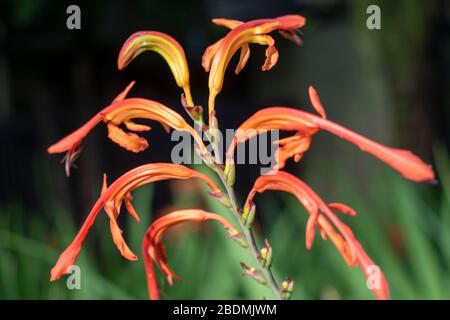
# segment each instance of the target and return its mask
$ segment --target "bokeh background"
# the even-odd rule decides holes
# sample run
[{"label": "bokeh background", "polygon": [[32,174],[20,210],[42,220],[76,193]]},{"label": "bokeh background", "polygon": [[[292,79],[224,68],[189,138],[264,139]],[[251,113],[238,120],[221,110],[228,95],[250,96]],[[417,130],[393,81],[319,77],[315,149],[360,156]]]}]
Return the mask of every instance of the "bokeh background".
[{"label": "bokeh background", "polygon": [[[325,0],[267,1],[257,0],[147,1],[78,1],[18,0],[0,2],[0,299],[147,299],[143,262],[125,262],[112,243],[106,216],[100,215],[86,242],[78,263],[82,270],[81,290],[67,290],[65,278],[50,284],[49,271],[57,257],[71,240],[99,194],[103,171],[112,179],[143,163],[170,161],[171,143],[168,136],[157,124],[149,135],[150,149],[138,155],[127,152],[107,140],[105,127],[100,126],[89,136],[71,178],[66,178],[58,156],[45,154],[49,145],[78,127],[103,107],[132,80],[138,81],[131,95],[157,100],[182,113],[179,90],[165,62],[157,54],[145,53],[120,73],[116,67],[116,58],[122,44],[129,35],[138,30],[158,30],[173,35],[184,47],[190,64],[191,84],[195,101],[204,105],[207,100],[207,75],[200,66],[203,50],[227,31],[210,23],[211,18],[222,17],[245,20],[296,13],[307,16],[303,47],[298,47],[276,35],[281,60],[271,72],[260,72],[265,50],[255,46],[249,64],[238,77],[227,71],[225,85],[217,101],[218,114],[222,128],[235,128],[260,107],[274,105],[286,105],[312,111],[307,94],[309,83],[316,87],[331,119],[386,145],[410,149],[435,167],[439,181],[438,185],[421,185],[408,182],[382,163],[345,142],[324,133],[316,135],[311,150],[299,164],[289,164],[288,170],[300,176],[327,201],[343,201],[357,210],[358,217],[346,219],[368,252],[383,269],[389,281],[393,299],[450,299],[450,174],[449,145],[450,3],[444,0],[352,1]],[[291,195],[269,192],[257,198],[258,212],[256,228],[259,239],[268,238],[274,249],[274,273],[279,280],[289,275],[295,282],[294,299],[372,299],[361,270],[348,268],[331,243],[317,239],[312,252],[304,248],[304,233],[307,214]],[[168,287],[160,273],[162,296],[169,299],[246,299],[273,298],[270,290],[242,276],[239,262],[252,263],[248,253],[224,237],[223,230],[212,222],[200,226],[187,224],[175,229],[165,238],[169,259],[175,271],[186,281]],[[154,218],[172,209],[202,207],[230,216],[223,208],[212,201],[198,184],[164,182],[138,189],[134,194],[136,207],[143,220],[139,225],[123,214],[121,222],[131,247],[139,253],[145,229]],[[237,171],[237,188],[240,201],[245,198],[259,172],[257,166],[238,166]],[[381,6],[382,30],[368,30],[366,8],[370,3]],[[66,7],[77,3],[81,9],[81,30],[68,31]]]}]

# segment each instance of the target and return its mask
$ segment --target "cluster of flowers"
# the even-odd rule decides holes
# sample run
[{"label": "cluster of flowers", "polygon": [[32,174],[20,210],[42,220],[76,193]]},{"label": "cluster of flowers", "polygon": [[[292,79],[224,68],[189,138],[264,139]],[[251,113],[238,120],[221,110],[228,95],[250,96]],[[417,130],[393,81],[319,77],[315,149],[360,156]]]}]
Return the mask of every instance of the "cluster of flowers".
[{"label": "cluster of flowers", "polygon": [[[199,222],[214,220],[221,223],[228,232],[230,237],[242,245],[251,249],[258,266],[252,267],[241,264],[245,274],[273,288],[280,298],[290,298],[294,283],[287,278],[278,286],[270,270],[272,259],[272,248],[267,240],[264,248],[258,251],[251,228],[256,207],[253,201],[256,194],[269,190],[278,190],[292,193],[305,208],[309,216],[306,226],[306,248],[311,249],[317,229],[323,239],[330,239],[350,267],[360,266],[367,277],[369,267],[375,265],[355,237],[350,228],[341,221],[335,212],[355,216],[355,211],[343,203],[326,203],[305,183],[298,178],[282,170],[288,160],[292,158],[297,163],[309,148],[313,135],[320,131],[327,131],[354,144],[362,150],[378,158],[397,171],[405,178],[417,182],[434,181],[433,169],[409,151],[390,148],[377,143],[328,120],[323,106],[315,89],[311,85],[309,92],[311,103],[318,115],[292,108],[279,106],[263,108],[244,122],[238,129],[254,129],[252,135],[236,136],[227,151],[225,165],[216,164],[209,154],[201,135],[178,112],[158,102],[140,98],[126,98],[134,83],[133,81],[114,101],[77,130],[48,148],[49,153],[65,153],[64,161],[67,176],[79,153],[82,141],[94,127],[101,123],[106,124],[109,139],[131,152],[140,153],[148,147],[148,141],[139,134],[150,130],[149,126],[137,123],[135,119],[145,119],[157,121],[167,130],[180,130],[190,133],[195,143],[196,151],[222,181],[221,187],[206,175],[182,165],[167,163],[155,163],[143,165],[127,172],[108,186],[105,174],[101,194],[75,238],[60,256],[51,272],[51,281],[56,280],[66,273],[75,262],[87,235],[102,208],[109,218],[112,239],[123,257],[129,260],[137,260],[137,256],[126,244],[117,221],[123,203],[130,215],[139,221],[139,217],[132,204],[132,191],[142,185],[168,179],[200,179],[209,187],[211,195],[235,213],[241,228],[236,228],[222,216],[199,209],[186,209],[169,213],[152,222],[143,241],[143,256],[150,299],[159,299],[159,293],[153,263],[166,275],[169,283],[179,278],[169,267],[162,240],[166,230],[177,224],[189,221]],[[182,104],[189,117],[201,128],[208,138],[210,144],[214,145],[214,131],[219,129],[215,106],[215,101],[222,88],[225,72],[233,55],[240,49],[239,61],[235,71],[236,75],[245,67],[250,55],[249,45],[253,43],[268,46],[265,52],[266,58],[261,70],[269,70],[277,63],[278,55],[274,39],[268,34],[276,30],[284,37],[298,44],[302,41],[296,32],[305,25],[305,18],[299,15],[289,15],[281,17],[244,22],[225,19],[214,19],[213,23],[231,29],[226,36],[207,48],[202,59],[202,65],[209,74],[208,122],[204,121],[202,107],[194,104],[190,89],[188,66],[183,48],[176,40],[166,34],[153,31],[136,32],[124,44],[118,56],[118,69],[123,69],[142,52],[150,50],[158,53],[166,60],[179,87],[183,89]],[[260,176],[256,181],[244,205],[240,207],[235,200],[233,188],[235,177],[234,151],[237,145],[258,134],[259,131],[278,130],[294,132],[292,136],[278,140],[278,162],[272,174]],[[387,280],[381,272],[380,284],[372,289],[376,298],[384,299],[390,298]]]}]

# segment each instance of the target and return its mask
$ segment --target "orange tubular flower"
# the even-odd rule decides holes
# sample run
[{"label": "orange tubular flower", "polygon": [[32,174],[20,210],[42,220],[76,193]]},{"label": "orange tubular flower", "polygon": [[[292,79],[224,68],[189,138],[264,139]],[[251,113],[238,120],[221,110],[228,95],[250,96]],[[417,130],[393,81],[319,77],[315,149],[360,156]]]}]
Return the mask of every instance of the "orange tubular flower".
[{"label": "orange tubular flower", "polygon": [[209,99],[208,104],[210,126],[214,115],[215,99],[222,88],[225,71],[229,62],[237,50],[241,49],[240,58],[238,65],[235,70],[236,75],[243,69],[249,58],[250,53],[249,44],[254,43],[267,46],[265,63],[262,67],[263,71],[270,70],[276,63],[278,59],[278,52],[275,46],[275,42],[273,38],[267,34],[275,30],[279,30],[282,35],[299,44],[300,40],[294,31],[304,26],[305,18],[299,15],[288,15],[271,19],[262,19],[245,22],[223,19],[214,19],[213,23],[233,29],[226,36],[206,49],[202,59],[202,64],[205,70],[210,72],[209,79]]},{"label": "orange tubular flower", "polygon": [[[65,166],[66,175],[70,177],[70,168],[73,166],[74,162],[78,157],[81,151],[80,147],[83,140],[88,134],[102,119],[101,114],[99,113],[76,131],[62,139],[48,148],[47,150],[49,154],[67,152],[63,159]],[[127,95],[134,85],[136,81],[132,81],[113,101],[113,103],[121,101],[126,98]]]},{"label": "orange tubular flower", "polygon": [[162,243],[162,239],[166,231],[171,227],[180,223],[187,222],[203,222],[209,220],[215,220],[221,223],[227,230],[231,238],[237,235],[238,231],[223,217],[217,214],[212,213],[197,209],[188,209],[184,210],[181,210],[170,213],[156,220],[147,230],[143,243],[143,253],[146,272],[146,277],[150,299],[157,300],[159,297],[158,287],[153,267],[152,261],[154,261],[160,270],[166,275],[168,283],[172,286],[174,278],[180,280],[179,276],[174,273],[168,264],[165,250]]},{"label": "orange tubular flower", "polygon": [[131,191],[142,185],[168,179],[183,179],[198,178],[204,181],[209,187],[213,196],[221,196],[220,189],[210,178],[205,175],[181,165],[164,163],[154,163],[140,166],[124,174],[107,188],[105,175],[104,179],[104,183],[101,195],[94,205],[78,233],[72,242],[60,256],[51,271],[51,281],[56,280],[66,273],[69,267],[74,264],[81,249],[83,242],[101,209],[104,208],[110,220],[110,227],[113,241],[122,255],[127,259],[132,260],[137,260],[136,255],[130,250],[122,236],[122,232],[117,224],[117,220],[123,201],[129,214],[139,221],[139,218],[131,203]]},{"label": "orange tubular flower", "polygon": [[[298,178],[286,172],[280,171],[273,175],[262,176],[258,178],[248,196],[244,209],[244,213],[249,211],[254,206],[253,200],[256,193],[261,193],[267,190],[278,190],[288,192],[294,195],[302,204],[310,215],[306,227],[306,247],[311,250],[315,234],[315,226],[319,229],[323,238],[329,238],[336,247],[351,268],[359,264],[368,279],[370,272],[371,266],[376,266],[356,239],[348,226],[341,222],[337,216],[331,210],[339,211],[345,214],[355,215],[355,211],[344,204],[334,203],[327,205],[322,200],[311,188]],[[371,288],[377,299],[389,299],[389,291],[387,281],[381,272],[379,280],[379,286]]]},{"label": "orange tubular flower", "polygon": [[[317,116],[308,112],[286,107],[271,107],[265,108],[257,112],[243,123],[239,128],[245,133],[248,129],[269,130],[278,130],[297,131],[297,136],[277,141],[281,146],[278,151],[280,160],[277,169],[283,168],[286,159],[294,156],[294,161],[299,161],[304,152],[308,150],[312,136],[320,130],[328,131],[356,145],[363,151],[371,154],[379,159],[400,173],[404,178],[418,182],[434,182],[435,178],[434,173],[430,165],[426,164],[418,157],[408,150],[396,149],[384,146],[361,135],[345,128],[325,118],[325,113],[315,90],[311,86],[310,91],[310,95],[312,103],[315,108],[323,116]],[[244,134],[236,135],[227,152],[227,170],[229,170],[233,157],[234,150],[238,142],[244,142],[260,132],[253,130],[249,130],[250,134]]]},{"label": "orange tubular flower", "polygon": [[[147,126],[134,123],[133,120],[138,118],[154,120],[160,122],[168,132],[170,128],[189,132],[200,148],[202,154],[206,153],[206,149],[201,138],[197,133],[178,113],[167,107],[155,101],[138,98],[129,98],[122,100],[117,100],[97,114],[80,128],[48,148],[49,154],[67,152],[64,159],[66,162],[66,172],[69,176],[69,169],[80,152],[79,148],[83,140],[94,127],[102,121],[107,123],[108,131],[108,137],[113,141],[128,150],[137,153],[143,151],[148,147],[148,143],[146,139],[134,133],[127,133],[118,127],[123,123],[128,130],[138,132],[149,131],[151,128]],[[123,97],[125,93],[122,93],[119,98]]]},{"label": "orange tubular flower", "polygon": [[143,52],[148,51],[154,51],[161,55],[165,59],[171,70],[178,86],[182,88],[185,94],[186,100],[189,106],[194,106],[190,90],[189,74],[189,70],[185,53],[181,45],[174,39],[167,34],[155,31],[141,31],[133,34],[128,38],[121,48],[118,58],[117,64],[119,70],[123,70],[131,61]]}]

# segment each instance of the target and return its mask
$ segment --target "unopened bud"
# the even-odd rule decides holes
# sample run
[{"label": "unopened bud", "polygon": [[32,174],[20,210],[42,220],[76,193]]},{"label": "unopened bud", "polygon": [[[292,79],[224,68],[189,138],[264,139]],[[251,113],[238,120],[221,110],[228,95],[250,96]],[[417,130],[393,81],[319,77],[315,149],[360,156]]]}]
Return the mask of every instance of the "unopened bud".
[{"label": "unopened bud", "polygon": [[248,243],[244,235],[244,234],[236,232],[229,237],[233,240],[239,245],[244,248],[248,248]]},{"label": "unopened bud", "polygon": [[184,108],[191,118],[200,125],[203,126],[204,122],[203,117],[203,107],[199,105],[195,105],[193,106],[189,105],[187,100],[185,94],[181,94],[181,103]]},{"label": "unopened bud", "polygon": [[233,186],[235,182],[235,164],[228,161],[227,161],[225,165],[224,172],[226,179],[226,181],[229,186]]},{"label": "unopened bud", "polygon": [[232,206],[230,199],[228,195],[222,192],[210,192],[211,195],[225,206],[225,207],[229,208],[233,207]]},{"label": "unopened bud", "polygon": [[258,269],[247,266],[245,263],[241,262],[240,265],[244,272],[243,276],[244,275],[249,277],[264,285],[268,284],[267,283],[267,280],[263,273],[259,270]]},{"label": "unopened bud", "polygon": [[285,300],[289,300],[292,296],[293,289],[294,285],[294,281],[292,279],[286,278],[281,284],[279,290],[281,299]]},{"label": "unopened bud", "polygon": [[271,265],[272,261],[272,249],[267,239],[266,238],[265,243],[266,247],[261,249],[258,255],[258,259],[262,268],[264,268],[269,269]]},{"label": "unopened bud", "polygon": [[213,114],[209,129],[208,131],[209,135],[213,148],[213,149],[215,153],[218,149],[219,151],[219,145],[221,142],[221,133],[218,126],[218,121],[217,119]]}]

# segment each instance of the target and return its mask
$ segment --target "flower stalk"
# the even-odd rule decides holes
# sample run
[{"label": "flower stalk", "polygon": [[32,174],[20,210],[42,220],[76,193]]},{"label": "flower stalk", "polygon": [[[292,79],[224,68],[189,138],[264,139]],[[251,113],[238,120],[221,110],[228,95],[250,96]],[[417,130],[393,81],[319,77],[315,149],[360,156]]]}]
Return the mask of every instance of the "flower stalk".
[{"label": "flower stalk", "polygon": [[[256,238],[252,229],[247,227],[244,223],[241,216],[239,212],[239,206],[235,195],[234,188],[227,183],[227,179],[224,173],[221,169],[217,169],[216,173],[224,186],[231,203],[231,209],[236,219],[239,223],[243,234],[246,240],[249,245],[249,249],[256,265],[260,266],[259,254],[260,256],[260,251],[258,248]],[[266,285],[270,287],[275,295],[278,299],[282,299],[279,287],[277,283],[270,267],[261,269],[264,276],[267,280],[267,284]]]},{"label": "flower stalk", "polygon": [[[266,238],[263,248],[259,249],[253,227],[257,206],[252,202],[256,194],[269,190],[289,192],[297,198],[309,214],[306,226],[305,246],[308,250],[312,248],[316,232],[320,232],[323,240],[329,239],[350,267],[360,266],[366,278],[370,277],[369,269],[376,265],[365,251],[349,227],[340,220],[336,212],[354,217],[357,213],[347,205],[335,202],[326,204],[305,182],[286,172],[280,171],[291,158],[298,163],[310,147],[314,135],[320,131],[329,132],[349,142],[380,160],[401,174],[404,178],[417,182],[433,182],[435,177],[431,166],[409,151],[384,146],[329,120],[315,87],[308,88],[311,104],[318,115],[288,107],[278,106],[265,108],[257,112],[240,125],[241,132],[252,132],[244,135],[236,134],[226,153],[225,167],[219,160],[220,131],[215,105],[216,96],[221,92],[226,69],[233,55],[240,50],[239,62],[235,70],[236,75],[244,68],[250,56],[250,43],[266,46],[266,59],[261,70],[266,71],[275,66],[279,56],[274,39],[268,34],[276,30],[283,36],[297,44],[302,44],[297,32],[305,25],[305,18],[299,15],[288,15],[271,19],[262,19],[245,22],[225,19],[214,19],[213,23],[232,29],[227,35],[206,49],[202,59],[202,65],[209,74],[208,120],[203,119],[203,107],[194,104],[190,89],[188,64],[183,48],[175,39],[161,32],[145,31],[135,33],[125,42],[120,51],[117,64],[120,71],[144,51],[154,51],[163,57],[169,65],[177,85],[182,89],[181,104],[194,123],[194,128],[177,112],[159,102],[140,98],[127,98],[134,81],[109,104],[81,127],[48,148],[48,153],[65,153],[64,161],[67,176],[80,153],[83,141],[93,128],[103,122],[108,129],[108,138],[126,150],[136,153],[143,152],[150,144],[141,134],[150,130],[149,126],[134,122],[141,119],[159,122],[167,132],[171,129],[188,132],[194,141],[194,148],[205,164],[215,172],[222,184],[222,188],[218,187],[212,179],[199,172],[179,164],[161,163],[146,164],[130,170],[108,185],[105,174],[101,193],[73,241],[59,257],[50,274],[50,279],[54,281],[61,277],[76,260],[86,237],[102,208],[108,217],[112,239],[121,255],[126,259],[133,261],[139,259],[126,243],[118,223],[122,206],[139,222],[139,216],[132,204],[132,192],[142,185],[170,179],[185,180],[195,178],[204,182],[209,188],[209,194],[231,211],[239,224],[242,233],[222,216],[199,209],[184,209],[169,213],[159,218],[150,225],[143,241],[143,256],[150,299],[159,299],[158,285],[153,267],[154,263],[167,278],[168,283],[172,285],[173,279],[179,279],[169,266],[162,240],[167,229],[182,222],[203,222],[211,219],[222,224],[229,233],[228,237],[249,250],[254,262],[253,267],[240,262],[245,275],[270,288],[278,299],[291,299],[295,282],[287,277],[278,285],[272,270],[273,258],[272,247]],[[234,187],[236,176],[234,160],[234,152],[236,145],[269,130],[295,131],[293,135],[275,142],[278,148],[275,154],[278,162],[270,173],[257,178],[243,206],[237,200]],[[371,289],[377,299],[389,299],[389,287],[384,274],[380,271],[380,286]],[[208,150],[197,129],[205,136],[212,150]]]}]

